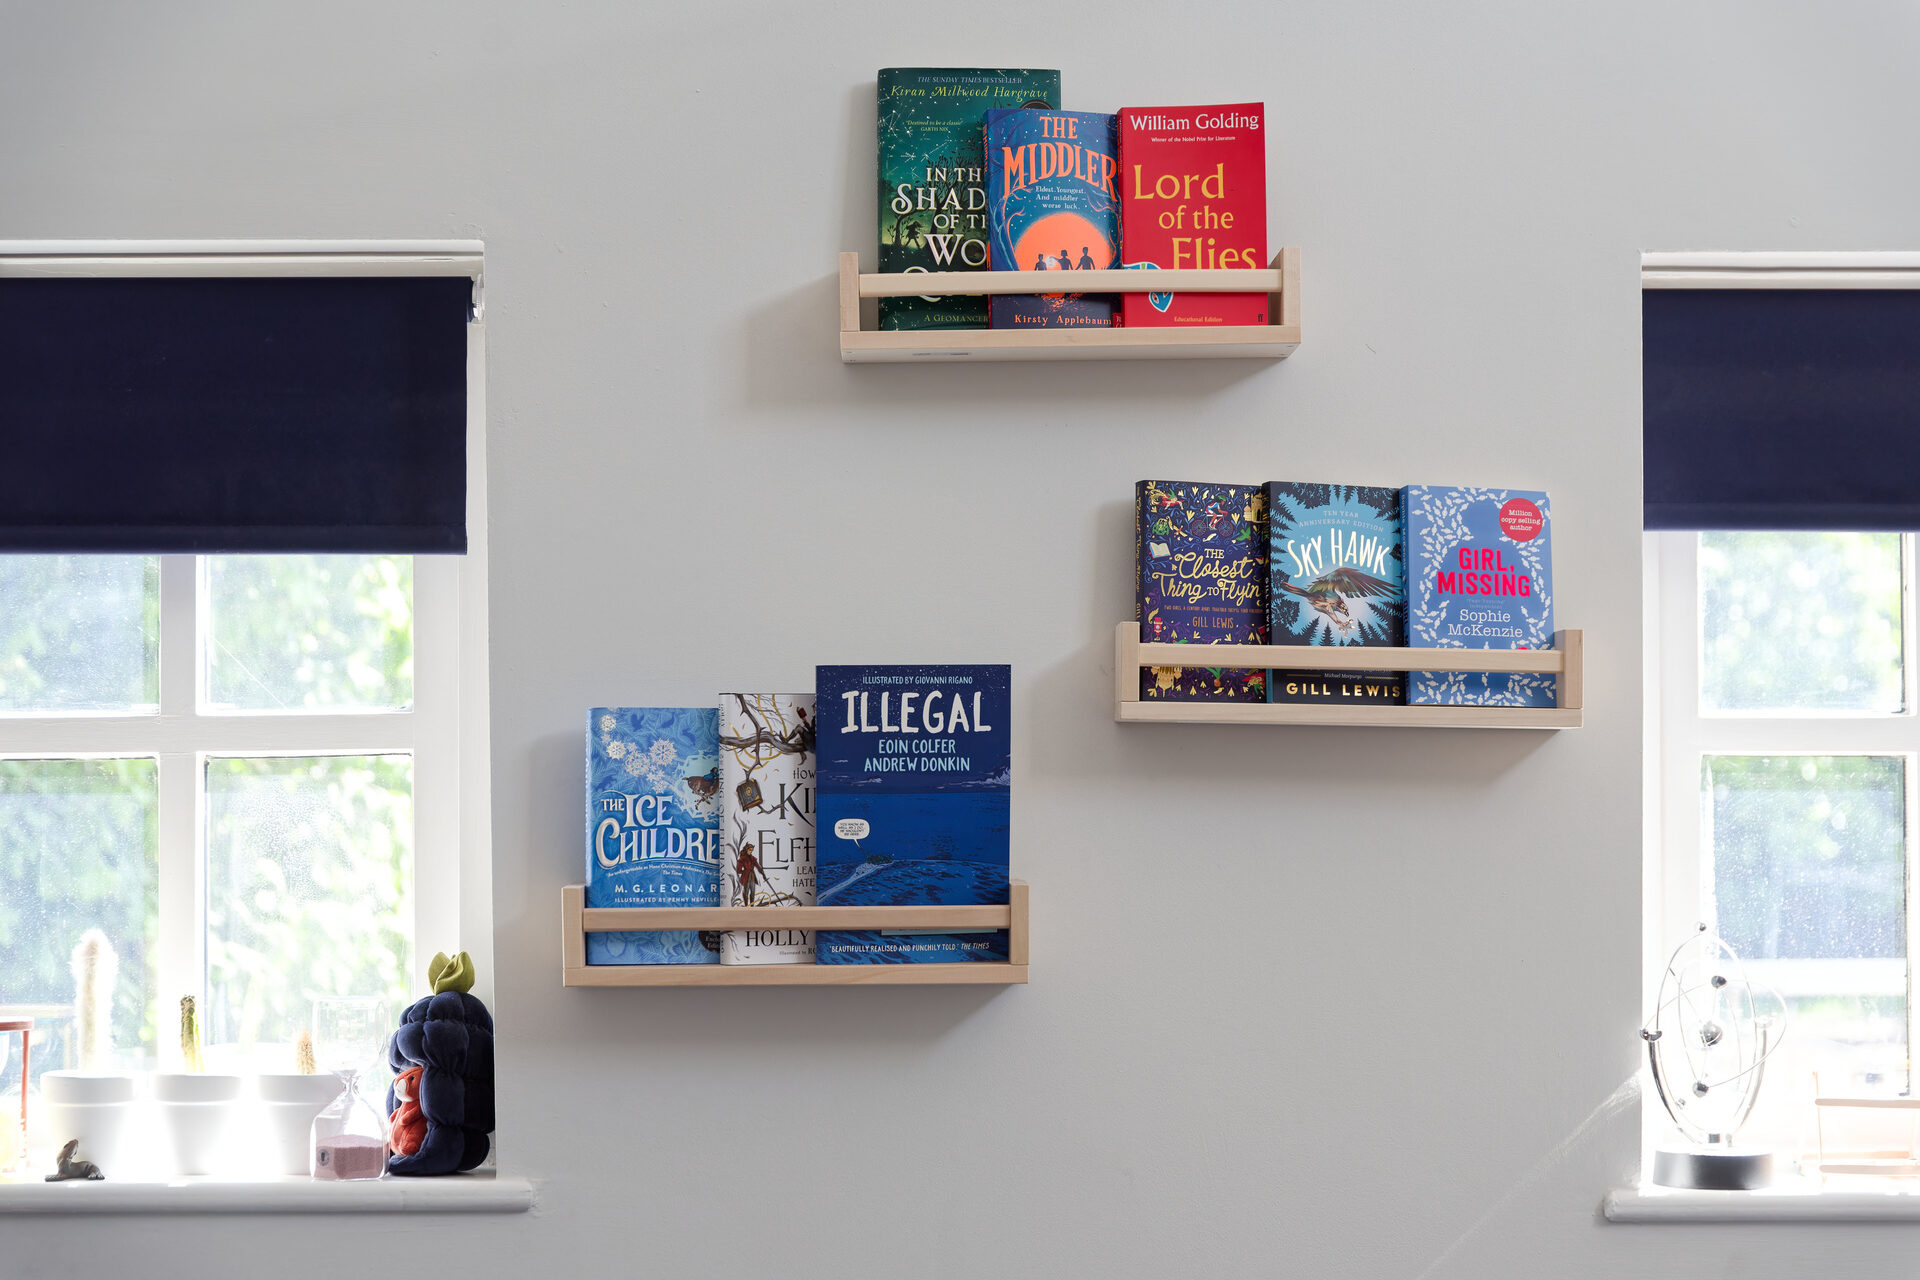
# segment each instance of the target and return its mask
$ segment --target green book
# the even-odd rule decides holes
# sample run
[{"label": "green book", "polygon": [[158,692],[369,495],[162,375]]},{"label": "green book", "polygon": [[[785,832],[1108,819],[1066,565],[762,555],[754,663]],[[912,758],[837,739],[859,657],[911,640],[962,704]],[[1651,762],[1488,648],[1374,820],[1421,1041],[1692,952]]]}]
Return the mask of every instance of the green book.
[{"label": "green book", "polygon": [[[990,267],[984,141],[984,112],[994,108],[1058,108],[1060,73],[1056,70],[889,68],[878,72],[879,271],[984,271]],[[883,330],[988,328],[988,308],[985,296],[958,296],[885,298],[879,301],[879,327]]]}]

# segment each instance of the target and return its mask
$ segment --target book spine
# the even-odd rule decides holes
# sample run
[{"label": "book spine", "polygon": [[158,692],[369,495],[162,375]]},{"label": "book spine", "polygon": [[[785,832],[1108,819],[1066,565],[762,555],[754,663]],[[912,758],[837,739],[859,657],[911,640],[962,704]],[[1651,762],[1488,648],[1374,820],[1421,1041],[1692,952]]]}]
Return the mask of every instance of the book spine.
[{"label": "book spine", "polygon": [[[1257,269],[1267,264],[1264,104],[1246,103],[1214,106],[1124,109],[1119,116],[1121,187],[1122,266],[1145,271],[1176,269]],[[1267,294],[1133,293],[1122,295],[1121,320],[1131,328],[1199,325],[1265,325],[1269,319]]]},{"label": "book spine", "polygon": [[[815,905],[815,700],[812,694],[725,694],[719,706],[722,819],[721,903],[728,906],[777,908]],[[815,962],[812,931],[781,927],[777,910],[770,910],[765,927],[722,933],[720,958],[722,964],[798,964]]]},{"label": "book spine", "polygon": [[[716,713],[710,708],[594,708],[588,715],[586,814],[586,906],[596,908],[702,907],[718,905],[720,849]],[[719,933],[702,931],[637,931],[586,935],[587,964],[705,964],[719,961]]]},{"label": "book spine", "polygon": [[[1136,613],[1144,643],[1263,644],[1268,641],[1266,493],[1262,487],[1174,481],[1140,481],[1136,487]],[[1142,668],[1140,696],[1143,701],[1266,701],[1267,671],[1193,666]]]}]

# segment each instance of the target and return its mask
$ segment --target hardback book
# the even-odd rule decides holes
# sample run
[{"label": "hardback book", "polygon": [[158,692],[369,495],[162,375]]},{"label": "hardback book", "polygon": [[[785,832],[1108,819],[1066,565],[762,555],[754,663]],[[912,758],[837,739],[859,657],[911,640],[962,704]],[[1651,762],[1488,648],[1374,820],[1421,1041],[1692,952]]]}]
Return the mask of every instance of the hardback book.
[{"label": "hardback book", "polygon": [[[815,905],[815,699],[813,694],[732,694],[721,694],[719,709],[720,788],[722,811],[721,903],[733,907],[773,908]],[[721,964],[811,964],[815,957],[811,931],[781,926],[777,911],[769,910],[764,927],[721,933]]]},{"label": "hardback book", "polygon": [[[1128,108],[1118,113],[1121,183],[1122,266],[1131,269],[1258,269],[1267,265],[1264,105],[1258,102],[1213,106]],[[1262,325],[1268,323],[1268,294],[1175,292],[1121,294],[1125,326]]]},{"label": "hardback book", "polygon": [[[1265,644],[1269,635],[1267,592],[1268,561],[1266,492],[1262,486],[1145,480],[1136,483],[1136,613],[1143,643]],[[1267,701],[1265,670],[1199,666],[1142,668],[1140,698],[1152,701]]]},{"label": "hardback book", "polygon": [[[878,72],[879,270],[884,273],[988,270],[989,259],[983,115],[990,108],[1058,107],[1060,74],[1057,70],[890,68]],[[984,296],[880,298],[879,327],[883,330],[986,328],[988,305]]]},{"label": "hardback book", "polygon": [[[1409,646],[1414,648],[1551,649],[1554,641],[1549,497],[1543,492],[1413,485],[1403,491],[1403,518],[1407,548]],[[1550,674],[1410,672],[1407,697],[1410,704],[1555,707],[1558,680]]]},{"label": "hardback book", "polygon": [[[593,908],[709,907],[719,905],[721,847],[717,710],[710,708],[594,708],[588,712],[586,763],[586,906]],[[719,933],[686,931],[587,933],[587,963],[593,965],[717,963],[720,949]]]},{"label": "hardback book", "polygon": [[[1404,547],[1401,530],[1400,491],[1394,488],[1272,482],[1266,486],[1269,527],[1269,610],[1271,643],[1292,646],[1404,646],[1406,641]],[[1405,674],[1386,671],[1339,672],[1275,669],[1269,677],[1269,701],[1282,703],[1395,705],[1405,701]]]},{"label": "hardback book", "polygon": [[[1007,903],[1009,890],[1010,748],[1010,667],[1003,665],[819,666],[818,670],[818,905],[938,905]],[[822,930],[816,932],[819,964],[1007,961],[1006,933],[959,934],[924,930]]]},{"label": "hardback book", "polygon": [[[1112,269],[1119,260],[1120,226],[1115,117],[1107,114],[1040,110],[993,110],[986,113],[990,258],[993,270],[1079,271]],[[992,329],[1110,327],[1116,324],[1117,294],[1062,294],[995,295],[989,300]]]}]

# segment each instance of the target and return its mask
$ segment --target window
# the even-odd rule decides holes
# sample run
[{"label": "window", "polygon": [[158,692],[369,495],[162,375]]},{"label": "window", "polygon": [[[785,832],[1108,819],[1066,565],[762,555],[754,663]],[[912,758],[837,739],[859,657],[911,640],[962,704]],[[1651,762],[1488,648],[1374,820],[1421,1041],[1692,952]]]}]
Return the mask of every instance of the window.
[{"label": "window", "polygon": [[0,1002],[33,1006],[56,1027],[34,1062],[39,1070],[72,1064],[65,1024],[75,988],[68,960],[83,930],[101,928],[119,956],[111,1031],[123,1066],[165,1065],[172,1047],[178,997],[196,995],[211,1066],[279,1068],[316,995],[379,995],[396,1009],[421,988],[419,956],[458,936],[453,848],[430,833],[458,829],[451,788],[434,783],[458,744],[453,692],[458,561],[451,558],[367,555],[164,556],[0,556],[0,916]]},{"label": "window", "polygon": [[[1750,978],[1777,988],[1793,1014],[1740,1140],[1793,1153],[1810,1149],[1815,1075],[1824,1095],[1913,1096],[1909,885],[1920,862],[1916,799],[1920,794],[1920,700],[1916,696],[1914,535],[1872,532],[1660,532],[1647,534],[1647,683],[1649,871],[1648,971],[1655,980],[1669,950],[1700,921],[1719,933],[1745,961]],[[1653,1114],[1659,1142],[1670,1140],[1664,1116]]]},{"label": "window", "polygon": [[288,1069],[293,1038],[319,995],[379,996],[396,1010],[423,992],[427,959],[437,950],[471,950],[483,999],[491,981],[484,452],[484,353],[478,244],[174,245],[133,241],[78,255],[72,245],[0,244],[0,426],[9,446],[9,502],[0,514],[0,1006],[36,1016],[33,1072],[77,1064],[72,953],[85,930],[99,928],[118,954],[110,1023],[116,1067],[178,1067],[178,999],[197,996],[208,1069]]}]

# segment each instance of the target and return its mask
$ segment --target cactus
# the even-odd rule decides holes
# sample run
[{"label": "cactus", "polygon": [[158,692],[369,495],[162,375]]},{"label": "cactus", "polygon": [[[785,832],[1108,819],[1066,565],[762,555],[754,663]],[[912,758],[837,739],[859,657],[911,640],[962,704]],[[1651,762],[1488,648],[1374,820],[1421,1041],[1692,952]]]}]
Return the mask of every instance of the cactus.
[{"label": "cactus", "polygon": [[110,1070],[112,1059],[111,1015],[118,968],[118,958],[108,937],[97,927],[85,931],[72,952],[70,966],[75,985],[75,996],[79,1069],[88,1073]]},{"label": "cactus", "polygon": [[181,998],[180,1040],[183,1059],[183,1069],[190,1073],[200,1073],[205,1070],[201,1051],[200,1035],[195,1012],[195,997],[188,995]]},{"label": "cactus", "polygon": [[317,1068],[313,1038],[310,1030],[303,1024],[298,1031],[295,1043],[296,1067],[299,1074],[310,1075],[317,1074]]}]

